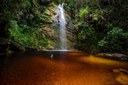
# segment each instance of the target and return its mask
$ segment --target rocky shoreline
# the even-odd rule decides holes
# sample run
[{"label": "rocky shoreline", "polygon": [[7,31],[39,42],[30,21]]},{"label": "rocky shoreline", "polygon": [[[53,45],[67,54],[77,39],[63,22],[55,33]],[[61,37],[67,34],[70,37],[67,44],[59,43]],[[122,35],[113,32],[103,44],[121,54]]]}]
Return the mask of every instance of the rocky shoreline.
[{"label": "rocky shoreline", "polygon": [[121,53],[100,53],[93,55],[97,57],[107,58],[111,59],[124,61],[128,61],[128,55]]}]

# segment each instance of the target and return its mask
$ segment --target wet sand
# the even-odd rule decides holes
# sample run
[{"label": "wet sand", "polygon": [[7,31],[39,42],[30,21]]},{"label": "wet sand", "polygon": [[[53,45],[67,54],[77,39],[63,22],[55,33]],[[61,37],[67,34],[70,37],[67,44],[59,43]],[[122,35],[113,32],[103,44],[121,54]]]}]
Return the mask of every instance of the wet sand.
[{"label": "wet sand", "polygon": [[123,69],[127,70],[128,68],[128,62],[124,62],[120,61],[112,60],[101,58],[96,57],[80,52],[74,52],[64,53],[66,52],[61,53],[55,52],[57,53],[51,52],[46,52],[48,53],[25,55],[27,54],[21,55],[22,54],[12,55],[12,56],[5,59],[1,60],[0,65],[0,85],[128,85],[128,81],[127,80],[128,76],[124,74],[125,75],[125,79],[123,76],[124,79],[120,78],[120,74],[121,75],[123,74],[117,70],[119,69]]}]

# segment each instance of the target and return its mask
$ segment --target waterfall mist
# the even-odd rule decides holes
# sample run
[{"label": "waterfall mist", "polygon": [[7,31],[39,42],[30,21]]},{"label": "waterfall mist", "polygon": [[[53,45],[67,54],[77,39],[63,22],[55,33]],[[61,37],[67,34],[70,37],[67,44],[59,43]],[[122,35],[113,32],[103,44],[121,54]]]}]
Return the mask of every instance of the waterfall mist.
[{"label": "waterfall mist", "polygon": [[63,50],[67,50],[67,48],[66,41],[67,43],[66,39],[67,41],[66,36],[66,21],[64,13],[63,3],[61,4],[59,4],[56,10],[56,17],[55,17],[60,29],[60,34],[59,32],[60,40],[60,49]]}]

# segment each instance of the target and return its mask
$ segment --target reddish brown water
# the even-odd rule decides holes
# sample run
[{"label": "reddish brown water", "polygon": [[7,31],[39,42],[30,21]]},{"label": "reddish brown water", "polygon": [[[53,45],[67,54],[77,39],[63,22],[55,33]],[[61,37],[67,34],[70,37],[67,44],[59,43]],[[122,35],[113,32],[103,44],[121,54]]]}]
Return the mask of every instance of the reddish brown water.
[{"label": "reddish brown water", "polygon": [[[127,70],[128,68],[128,63],[126,62],[112,60],[101,58],[96,57],[80,52],[43,52],[45,53],[35,54],[21,54],[9,56],[7,59],[3,58],[0,63],[0,85],[128,85],[128,75],[122,73],[117,69],[123,69]],[[50,57],[53,56],[53,58]]]}]

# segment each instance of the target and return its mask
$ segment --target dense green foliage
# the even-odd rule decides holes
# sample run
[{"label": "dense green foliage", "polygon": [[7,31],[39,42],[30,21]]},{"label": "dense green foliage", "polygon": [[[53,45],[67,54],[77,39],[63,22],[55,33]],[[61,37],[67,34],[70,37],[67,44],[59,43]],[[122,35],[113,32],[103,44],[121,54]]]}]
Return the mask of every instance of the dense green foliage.
[{"label": "dense green foliage", "polygon": [[42,2],[38,0],[17,0],[2,0],[1,3],[2,3],[1,8],[2,8],[1,11],[0,23],[5,23],[7,26],[4,28],[2,28],[7,30],[5,30],[7,37],[8,35],[9,44],[13,44],[15,46],[19,48],[31,48],[42,49],[43,47],[47,47],[48,45],[52,43],[52,41],[45,37],[43,37],[41,32],[39,28],[40,28],[41,25],[43,25],[43,23],[49,23],[49,17],[43,14],[45,10],[45,6],[41,5],[44,3],[49,3],[49,1]]},{"label": "dense green foliage", "polygon": [[[53,45],[55,42],[47,36],[43,36],[43,33],[40,28],[45,25],[51,25],[51,15],[49,11],[48,12],[47,10],[48,6],[53,2],[57,4],[61,3],[65,3],[64,5],[66,13],[68,13],[74,25],[75,35],[76,39],[77,39],[75,43],[73,43],[75,48],[79,50],[82,50],[90,52],[96,51],[97,52],[127,52],[128,50],[128,44],[127,46],[128,40],[128,28],[127,30],[128,24],[128,15],[127,17],[128,11],[128,0],[76,0],[27,0],[1,0],[0,3],[1,3],[0,8],[1,8],[0,13],[0,25],[2,33],[1,36],[3,41],[3,37],[7,39],[8,39],[9,44],[11,43],[19,48],[22,47],[41,49],[48,47],[49,45]],[[6,35],[7,36],[2,36],[2,35]],[[47,11],[47,15],[45,12]]]},{"label": "dense green foliage", "polygon": [[19,47],[22,47],[20,46],[25,47],[31,48],[29,47],[34,48],[40,48],[40,50],[42,46],[46,46],[48,42],[47,39],[42,39],[41,34],[36,28],[30,27],[26,25],[27,26],[23,25],[26,27],[18,26],[16,21],[15,20],[11,20],[9,24],[10,24],[9,33],[10,33],[10,37],[12,41],[12,43]]},{"label": "dense green foliage", "polygon": [[76,44],[78,49],[87,51],[92,52],[94,51],[99,52],[127,52],[128,50],[128,45],[125,43],[128,43],[128,36],[127,27],[128,27],[126,24],[128,17],[126,16],[127,14],[128,9],[127,8],[128,6],[124,3],[127,3],[127,1],[118,1],[120,0],[114,1],[105,1],[100,0],[96,2],[93,3],[91,0],[88,0],[87,5],[86,5],[81,8],[80,9],[78,13],[79,17],[78,19],[77,17],[77,22],[74,24],[78,24],[78,39]]}]

